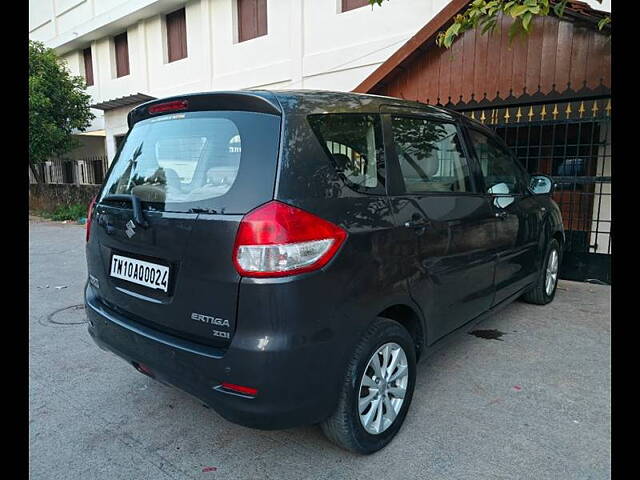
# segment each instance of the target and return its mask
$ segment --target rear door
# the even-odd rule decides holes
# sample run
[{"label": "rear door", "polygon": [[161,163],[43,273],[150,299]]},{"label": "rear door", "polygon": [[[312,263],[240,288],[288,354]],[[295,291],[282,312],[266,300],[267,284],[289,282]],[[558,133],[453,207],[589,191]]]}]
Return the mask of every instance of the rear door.
[{"label": "rear door", "polygon": [[404,231],[403,238],[408,247],[405,267],[408,273],[411,294],[422,309],[431,331],[430,338],[435,340],[467,322],[489,308],[493,297],[493,282],[495,259],[493,217],[490,202],[476,187],[477,168],[470,159],[462,138],[462,133],[455,122],[437,117],[395,114],[385,115],[387,138],[391,139],[393,147],[390,156],[394,160],[387,169],[396,169],[394,177],[400,179],[390,196],[398,228]]},{"label": "rear door", "polygon": [[[224,110],[200,110],[148,115],[133,126],[116,158],[98,198],[87,250],[89,273],[98,280],[96,294],[105,305],[134,321],[189,340],[214,346],[223,346],[229,343],[235,329],[237,297],[240,278],[232,263],[232,251],[237,229],[243,214],[273,198],[281,116],[274,113],[232,110],[228,100]],[[133,207],[139,198],[142,212],[137,217]]]}]

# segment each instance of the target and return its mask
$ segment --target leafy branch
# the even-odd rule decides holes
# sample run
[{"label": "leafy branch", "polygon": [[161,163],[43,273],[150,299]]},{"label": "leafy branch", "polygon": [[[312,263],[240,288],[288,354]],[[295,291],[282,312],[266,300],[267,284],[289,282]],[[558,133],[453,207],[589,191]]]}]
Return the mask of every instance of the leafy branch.
[{"label": "leafy branch", "polygon": [[[480,28],[482,34],[492,33],[497,25],[499,13],[512,17],[514,21],[509,30],[508,34],[510,42],[517,34],[527,34],[531,31],[533,19],[537,16],[546,16],[552,12],[558,17],[562,19],[569,0],[562,0],[555,2],[551,0],[474,0],[462,13],[455,16],[452,24],[444,32],[439,32],[436,41],[437,45],[447,48],[451,47],[457,37],[470,30]],[[600,31],[606,26],[611,24],[611,18],[608,14],[597,23]],[[369,4],[381,6],[384,0],[369,0]],[[600,4],[603,0],[597,0]]]},{"label": "leafy branch", "polygon": [[34,176],[40,182],[35,165],[48,159],[55,155],[62,155],[80,145],[73,133],[86,130],[90,125],[94,117],[90,110],[91,95],[87,94],[85,80],[81,77],[72,75],[64,62],[59,59],[53,50],[38,42],[29,41],[29,163]]}]

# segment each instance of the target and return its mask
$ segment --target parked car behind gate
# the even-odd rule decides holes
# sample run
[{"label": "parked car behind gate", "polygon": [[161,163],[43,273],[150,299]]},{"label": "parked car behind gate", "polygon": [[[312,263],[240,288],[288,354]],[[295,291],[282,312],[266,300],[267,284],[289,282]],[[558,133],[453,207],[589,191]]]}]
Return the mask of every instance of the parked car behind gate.
[{"label": "parked car behind gate", "polygon": [[369,95],[308,91],[243,91],[196,94],[157,100],[140,105],[129,113],[129,132],[88,215],[86,248],[89,276],[85,292],[90,334],[101,348],[114,352],[144,374],[193,394],[230,421],[255,428],[276,429],[319,423],[332,442],[358,453],[371,453],[385,446],[400,429],[412,401],[417,363],[443,336],[521,296],[531,303],[547,304],[554,296],[564,237],[560,211],[551,198],[552,179],[529,175],[492,131],[453,112],[413,102]]}]

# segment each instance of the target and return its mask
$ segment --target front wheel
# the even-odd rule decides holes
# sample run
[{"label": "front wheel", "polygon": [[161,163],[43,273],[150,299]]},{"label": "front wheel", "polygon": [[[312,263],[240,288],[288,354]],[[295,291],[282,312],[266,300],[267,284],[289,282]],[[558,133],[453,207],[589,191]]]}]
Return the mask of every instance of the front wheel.
[{"label": "front wheel", "polygon": [[554,298],[557,286],[559,266],[561,255],[560,245],[556,239],[551,239],[547,247],[545,255],[545,260],[537,281],[533,288],[522,297],[526,302],[541,305],[550,303]]},{"label": "front wheel", "polygon": [[362,454],[369,454],[381,449],[389,443],[400,429],[412,399],[415,382],[416,365],[414,343],[406,329],[398,323],[384,318],[376,318],[356,348],[350,361],[343,382],[337,407],[332,416],[321,423],[322,430],[330,440],[343,448]]}]

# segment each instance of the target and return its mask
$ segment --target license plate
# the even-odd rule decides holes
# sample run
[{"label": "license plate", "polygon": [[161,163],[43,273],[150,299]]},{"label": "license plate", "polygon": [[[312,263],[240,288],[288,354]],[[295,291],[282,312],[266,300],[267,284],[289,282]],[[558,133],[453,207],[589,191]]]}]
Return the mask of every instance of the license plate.
[{"label": "license plate", "polygon": [[111,267],[110,276],[155,289],[158,289],[167,292],[169,279],[169,267],[149,262],[113,254],[111,262]]}]

